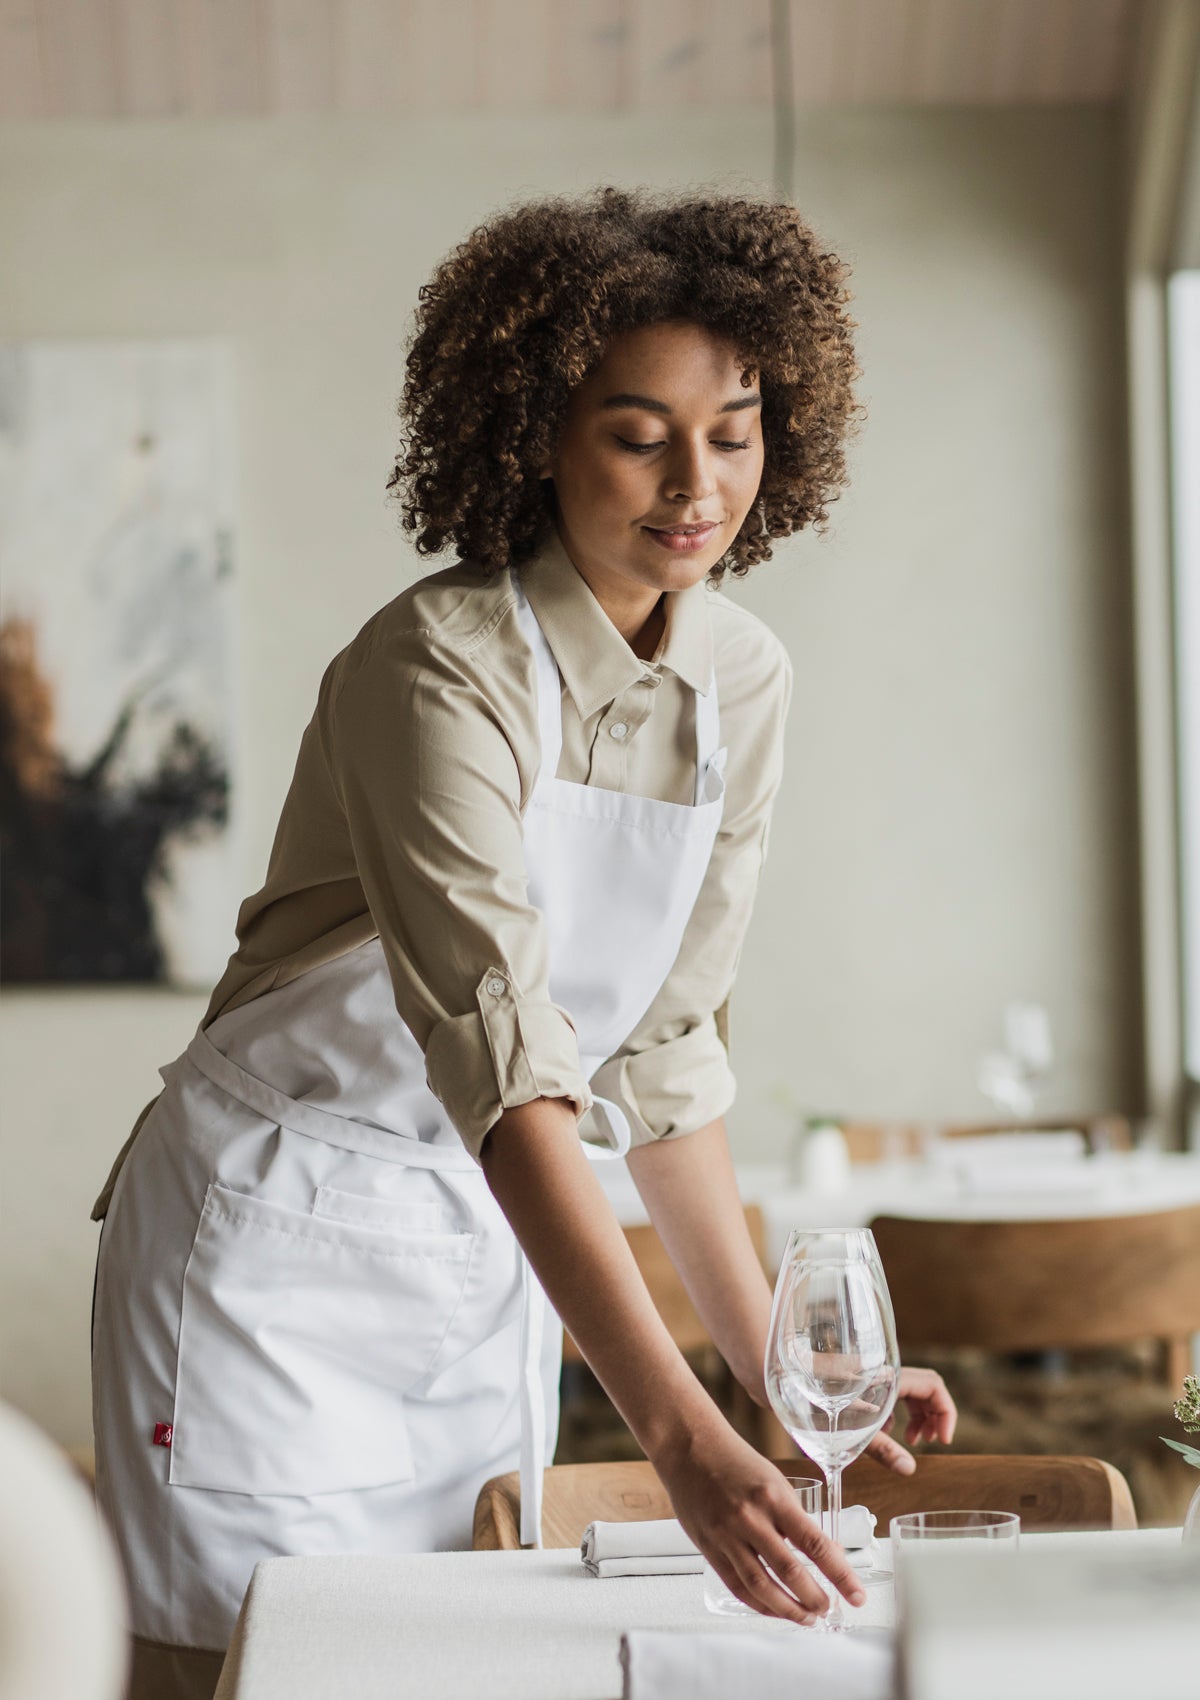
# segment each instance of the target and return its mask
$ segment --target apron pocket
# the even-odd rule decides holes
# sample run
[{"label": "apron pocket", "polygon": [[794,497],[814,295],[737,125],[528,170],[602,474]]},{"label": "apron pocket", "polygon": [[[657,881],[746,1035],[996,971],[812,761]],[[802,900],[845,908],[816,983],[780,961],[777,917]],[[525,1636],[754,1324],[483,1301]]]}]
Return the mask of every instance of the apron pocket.
[{"label": "apron pocket", "polygon": [[369,1488],[413,1479],[413,1467],[402,1403],[402,1395],[430,1371],[460,1304],[476,1236],[468,1233],[399,1233],[307,1215],[214,1182],[209,1188],[184,1277],[169,1480],[175,1485],[249,1494],[306,1496]]}]

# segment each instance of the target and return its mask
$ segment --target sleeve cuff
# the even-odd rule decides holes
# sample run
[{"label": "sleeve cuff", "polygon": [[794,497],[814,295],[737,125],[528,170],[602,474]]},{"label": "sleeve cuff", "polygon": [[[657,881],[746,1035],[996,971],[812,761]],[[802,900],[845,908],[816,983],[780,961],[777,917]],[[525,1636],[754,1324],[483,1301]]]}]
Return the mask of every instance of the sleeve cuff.
[{"label": "sleeve cuff", "polygon": [[736,1081],[712,1015],[686,1033],[637,1054],[612,1058],[597,1071],[592,1082],[596,1095],[616,1102],[629,1118],[633,1146],[692,1133],[724,1114],[735,1100]]},{"label": "sleeve cuff", "polygon": [[551,1002],[521,999],[504,969],[489,968],[476,988],[477,1011],[440,1021],[430,1034],[425,1053],[427,1085],[442,1104],[476,1162],[486,1136],[504,1109],[545,1097],[570,1099],[577,1119],[590,1110],[594,1098],[582,1074],[575,1028],[564,1010]]}]

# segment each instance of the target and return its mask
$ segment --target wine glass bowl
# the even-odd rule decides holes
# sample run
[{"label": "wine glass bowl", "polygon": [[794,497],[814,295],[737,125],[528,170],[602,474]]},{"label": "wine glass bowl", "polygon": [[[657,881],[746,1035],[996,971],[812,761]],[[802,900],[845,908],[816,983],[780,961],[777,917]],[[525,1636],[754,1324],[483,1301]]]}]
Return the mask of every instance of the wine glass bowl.
[{"label": "wine glass bowl", "polygon": [[[900,1368],[893,1311],[877,1247],[869,1229],[839,1233],[796,1229],[791,1234],[776,1284],[764,1369],[767,1395],[773,1410],[802,1452],[820,1467],[828,1485],[829,1535],[838,1542],[842,1470],[867,1447],[891,1415],[897,1395]],[[822,1626],[834,1630],[845,1627],[836,1594]]]}]

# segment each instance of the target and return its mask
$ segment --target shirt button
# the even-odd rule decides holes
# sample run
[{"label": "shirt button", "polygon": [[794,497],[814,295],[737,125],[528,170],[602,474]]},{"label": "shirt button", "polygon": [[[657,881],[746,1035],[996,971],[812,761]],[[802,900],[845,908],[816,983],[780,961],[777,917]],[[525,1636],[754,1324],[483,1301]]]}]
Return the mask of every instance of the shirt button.
[{"label": "shirt button", "polygon": [[500,997],[506,992],[506,982],[502,979],[498,977],[492,977],[486,983],[486,989],[488,993],[495,997]]},{"label": "shirt button", "polygon": [[623,722],[618,722],[610,727],[610,736],[615,739],[621,740],[626,737],[628,730],[627,724]]}]

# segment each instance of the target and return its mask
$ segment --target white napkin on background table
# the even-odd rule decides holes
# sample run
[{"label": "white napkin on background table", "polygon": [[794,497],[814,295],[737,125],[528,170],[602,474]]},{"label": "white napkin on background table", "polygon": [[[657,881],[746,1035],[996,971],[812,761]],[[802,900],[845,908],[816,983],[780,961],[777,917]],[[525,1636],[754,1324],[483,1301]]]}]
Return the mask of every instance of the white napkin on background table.
[{"label": "white napkin on background table", "polygon": [[960,1136],[939,1141],[930,1150],[930,1158],[938,1166],[956,1166],[963,1164],[1017,1164],[1035,1166],[1046,1162],[1061,1163],[1084,1158],[1088,1149],[1084,1135],[1077,1129],[1035,1130],[1006,1133]]},{"label": "white napkin on background table", "polygon": [[789,1631],[730,1633],[644,1630],[630,1632],[622,1637],[623,1700],[768,1700],[797,1700],[798,1696],[818,1697],[822,1700],[894,1700],[894,1657],[890,1636],[834,1636],[794,1629]]}]

